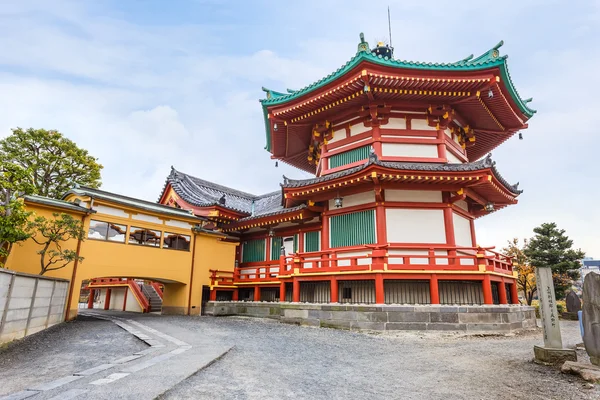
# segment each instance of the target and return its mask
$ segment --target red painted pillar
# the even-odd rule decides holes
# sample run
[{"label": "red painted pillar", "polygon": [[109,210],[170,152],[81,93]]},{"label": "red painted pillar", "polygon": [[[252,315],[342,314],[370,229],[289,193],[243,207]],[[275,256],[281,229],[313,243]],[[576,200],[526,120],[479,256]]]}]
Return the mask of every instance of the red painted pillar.
[{"label": "red painted pillar", "polygon": [[430,279],[430,303],[433,304],[440,304],[439,293],[438,279],[436,274],[431,274]]},{"label": "red painted pillar", "polygon": [[126,311],[127,300],[128,294],[128,287],[125,287],[125,291],[123,305],[123,311]]},{"label": "red painted pillar", "polygon": [[293,279],[293,302],[300,302],[300,283],[295,276]]},{"label": "red painted pillar", "polygon": [[232,301],[238,301],[239,299],[239,293],[238,289],[234,289],[233,292],[232,297]]},{"label": "red painted pillar", "polygon": [[260,288],[259,286],[255,286],[254,289],[254,294],[253,301],[260,301],[260,296],[261,298],[260,292]]},{"label": "red painted pillar", "polygon": [[[446,239],[447,245],[454,247],[456,246],[454,225],[453,220],[453,211],[450,203],[443,209],[445,230]],[[456,256],[456,250],[452,249],[453,250],[448,250],[448,255],[449,257],[448,262],[451,266],[457,263],[457,259],[452,256]],[[450,193],[444,193],[444,201],[447,202],[449,201]]]},{"label": "red painted pillar", "polygon": [[376,304],[385,304],[384,286],[383,275],[384,274],[379,273],[375,275],[375,296]]},{"label": "red painted pillar", "polygon": [[382,155],[381,130],[380,132],[380,126],[373,126],[372,129],[373,147],[375,154],[379,157],[377,158],[381,159]]},{"label": "red painted pillar", "polygon": [[376,206],[376,220],[377,242],[378,244],[383,245],[387,244],[387,237],[386,218],[385,209],[383,203],[378,203]]},{"label": "red painted pillar", "polygon": [[[329,236],[330,235],[329,230],[329,217],[322,214],[322,223],[321,244],[321,250],[326,250],[330,248],[329,243],[330,243]],[[327,204],[325,207],[327,208]]]},{"label": "red painted pillar", "polygon": [[493,298],[492,293],[490,275],[485,273],[482,284],[483,288],[483,292],[484,304],[493,304]]},{"label": "red painted pillar", "polygon": [[511,285],[510,283],[511,296],[512,304],[519,304],[518,293],[518,288],[515,280]]},{"label": "red painted pillar", "polygon": [[216,291],[217,293],[216,289],[212,288],[210,291],[209,300],[212,301],[216,301]]},{"label": "red painted pillar", "polygon": [[90,289],[90,292],[88,300],[87,308],[89,309],[93,309],[94,297],[95,292],[94,289]]},{"label": "red painted pillar", "polygon": [[470,219],[470,225],[471,233],[472,245],[473,247],[477,247],[476,236],[475,232],[475,228],[474,219]]},{"label": "red painted pillar", "polygon": [[446,136],[444,130],[440,129],[439,129],[437,133],[438,133],[437,138],[438,142],[438,157],[447,161],[447,157],[445,140]]},{"label": "red painted pillar", "polygon": [[110,308],[111,288],[107,288],[106,291],[105,302],[104,306],[104,310],[109,310]]},{"label": "red painted pillar", "polygon": [[338,289],[338,284],[337,280],[335,276],[330,277],[330,301],[331,303],[335,303],[339,302]]},{"label": "red painted pillar", "polygon": [[285,282],[281,282],[280,285],[280,302],[285,302],[286,294],[286,287]]},{"label": "red painted pillar", "polygon": [[498,289],[499,297],[499,303],[502,304],[508,304],[507,297],[506,289],[504,281],[502,279],[502,281],[498,283],[498,285],[499,291]]}]

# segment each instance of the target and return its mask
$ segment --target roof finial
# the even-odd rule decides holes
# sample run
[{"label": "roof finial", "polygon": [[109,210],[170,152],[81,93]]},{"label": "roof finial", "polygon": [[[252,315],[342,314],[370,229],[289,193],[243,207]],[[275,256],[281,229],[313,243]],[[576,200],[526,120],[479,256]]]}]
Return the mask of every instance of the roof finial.
[{"label": "roof finial", "polygon": [[364,52],[370,53],[370,49],[368,44],[365,40],[364,37],[364,33],[361,32],[360,35],[360,42],[358,45],[357,53]]}]

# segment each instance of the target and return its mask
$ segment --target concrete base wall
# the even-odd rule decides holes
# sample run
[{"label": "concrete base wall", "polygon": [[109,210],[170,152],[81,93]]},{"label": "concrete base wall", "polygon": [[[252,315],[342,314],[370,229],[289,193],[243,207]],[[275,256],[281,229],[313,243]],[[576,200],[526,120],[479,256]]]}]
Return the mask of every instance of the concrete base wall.
[{"label": "concrete base wall", "polygon": [[475,332],[508,332],[536,327],[535,311],[533,307],[516,305],[486,305],[464,306],[426,305],[360,305],[248,302],[208,302],[205,314],[215,316],[227,316],[236,315],[278,319],[282,322],[310,326],[363,330],[433,330]]},{"label": "concrete base wall", "polygon": [[20,338],[37,332],[64,321],[66,302],[69,282],[65,280],[21,273],[0,269],[0,343]]}]

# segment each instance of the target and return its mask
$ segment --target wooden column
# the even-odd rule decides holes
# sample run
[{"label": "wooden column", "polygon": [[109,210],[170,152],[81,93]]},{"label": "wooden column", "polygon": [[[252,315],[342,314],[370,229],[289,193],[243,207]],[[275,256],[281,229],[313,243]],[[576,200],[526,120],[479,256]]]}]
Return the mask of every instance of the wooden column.
[{"label": "wooden column", "polygon": [[234,289],[233,292],[232,297],[232,301],[239,301],[239,293],[238,289]]},{"label": "wooden column", "polygon": [[123,311],[126,311],[127,300],[128,294],[128,287],[125,287],[125,291],[123,305]]},{"label": "wooden column", "polygon": [[375,275],[375,296],[376,304],[385,304],[384,287],[383,274],[379,273]]},{"label": "wooden column", "polygon": [[329,229],[329,217],[322,214],[322,222],[321,243],[321,250],[326,250],[330,248],[329,243],[329,238],[330,234]]},{"label": "wooden column", "polygon": [[106,290],[105,302],[104,306],[104,310],[109,310],[110,306],[111,290],[112,289],[108,288]]},{"label": "wooden column", "polygon": [[430,279],[430,303],[433,304],[440,304],[439,293],[438,279],[436,274],[431,274]]},{"label": "wooden column", "polygon": [[259,286],[255,286],[254,289],[254,294],[253,301],[260,301],[261,294],[260,292],[260,288]]},{"label": "wooden column", "polygon": [[280,282],[280,302],[285,302],[286,294],[286,287],[285,282]]},{"label": "wooden column", "polygon": [[305,236],[304,232],[301,232],[301,231],[297,233],[298,237],[298,253],[303,253],[305,248],[305,242],[304,244]]},{"label": "wooden column", "polygon": [[508,304],[507,297],[506,289],[505,284],[503,279],[502,281],[498,282],[499,303],[502,304]]},{"label": "wooden column", "polygon": [[[447,245],[452,246],[452,247],[456,246],[454,225],[453,220],[453,211],[450,203],[443,210],[446,239]],[[448,263],[453,266],[458,260],[452,256],[456,256],[456,250],[448,250]],[[445,203],[448,203],[450,194],[446,192],[443,195]]]},{"label": "wooden column", "polygon": [[93,309],[94,296],[95,292],[94,289],[90,289],[90,292],[88,300],[87,308],[89,309]]},{"label": "wooden column", "polygon": [[470,226],[471,232],[472,246],[475,247],[477,246],[476,238],[475,229],[474,219],[470,219]]},{"label": "wooden column", "polygon": [[382,201],[381,203],[377,203],[375,211],[376,215],[376,221],[377,243],[380,244],[387,244],[386,216],[385,211],[384,204]]},{"label": "wooden column", "polygon": [[485,273],[482,284],[483,288],[483,292],[484,304],[489,305],[493,304],[493,298],[492,293],[490,275]]},{"label": "wooden column", "polygon": [[293,280],[293,297],[292,301],[295,302],[300,302],[300,284],[296,277],[294,277]]},{"label": "wooden column", "polygon": [[335,303],[339,302],[338,291],[338,284],[337,280],[335,276],[331,276],[333,277],[330,277],[330,301],[331,303]]},{"label": "wooden column", "polygon": [[441,129],[437,131],[437,138],[440,143],[438,143],[438,157],[447,161],[447,151],[445,141],[446,136],[443,130],[442,131]]},{"label": "wooden column", "polygon": [[209,298],[210,301],[216,301],[216,290],[215,288],[211,288]]},{"label": "wooden column", "polygon": [[382,156],[382,147],[381,136],[380,127],[378,126],[373,126],[372,128],[373,148],[375,153],[380,160]]},{"label": "wooden column", "polygon": [[519,304],[518,293],[518,289],[516,281],[514,281],[511,285],[510,283],[511,296],[512,304]]}]

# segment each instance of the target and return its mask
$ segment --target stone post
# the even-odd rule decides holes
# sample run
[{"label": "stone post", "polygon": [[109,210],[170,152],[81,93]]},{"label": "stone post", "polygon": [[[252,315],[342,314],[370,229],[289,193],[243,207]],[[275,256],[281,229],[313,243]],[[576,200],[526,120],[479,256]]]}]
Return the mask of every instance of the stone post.
[{"label": "stone post", "polygon": [[575,350],[567,349],[563,348],[557,310],[555,294],[552,277],[552,272],[551,268],[543,267],[545,268],[536,268],[536,281],[540,312],[542,323],[544,342],[544,347],[534,346],[535,361],[544,364],[561,364],[565,361],[577,361]]}]

